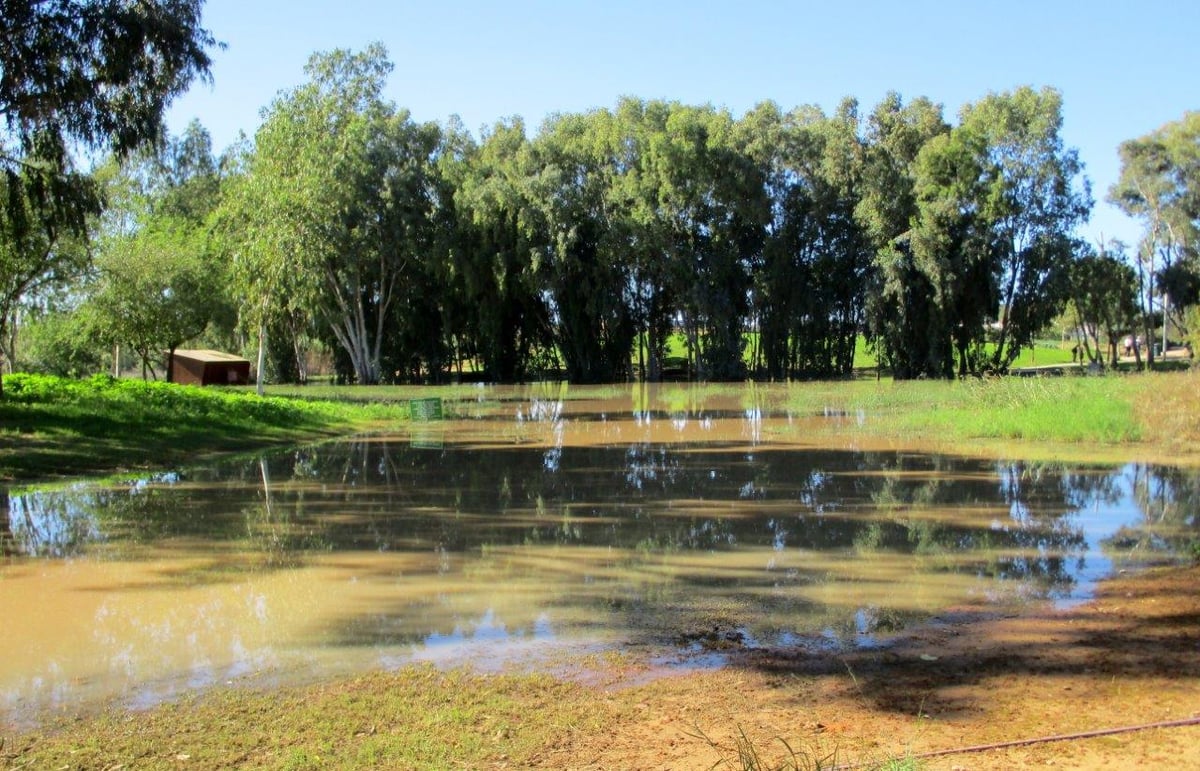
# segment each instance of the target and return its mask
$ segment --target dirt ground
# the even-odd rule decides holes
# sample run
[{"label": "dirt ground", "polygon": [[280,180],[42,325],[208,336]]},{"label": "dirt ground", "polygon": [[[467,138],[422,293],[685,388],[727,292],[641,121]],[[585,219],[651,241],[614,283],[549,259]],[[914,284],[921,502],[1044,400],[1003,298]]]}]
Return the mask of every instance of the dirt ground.
[{"label": "dirt ground", "polygon": [[615,715],[610,730],[572,735],[537,759],[538,768],[679,769],[742,768],[737,748],[751,748],[767,768],[792,767],[868,767],[891,758],[919,759],[924,769],[1023,769],[1200,768],[1200,725],[1155,728],[1101,736],[923,758],[924,753],[1200,717],[1200,567],[1119,576],[1103,585],[1094,601],[1069,610],[1039,609],[1004,617],[989,616],[973,608],[961,608],[876,650],[818,654],[781,650],[741,650],[724,669],[662,677],[636,666],[597,688],[598,707]]}]

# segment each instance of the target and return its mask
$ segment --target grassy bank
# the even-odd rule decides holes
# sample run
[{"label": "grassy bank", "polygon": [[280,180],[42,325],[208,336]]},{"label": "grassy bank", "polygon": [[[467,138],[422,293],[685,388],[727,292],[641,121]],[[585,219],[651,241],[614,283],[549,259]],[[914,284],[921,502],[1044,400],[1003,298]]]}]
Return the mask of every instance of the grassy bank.
[{"label": "grassy bank", "polygon": [[272,396],[260,398],[248,393],[97,376],[83,381],[44,376],[17,374],[4,377],[4,399],[0,401],[0,480],[45,478],[90,473],[104,473],[192,460],[209,453],[247,450],[340,434],[406,418],[407,412],[398,406],[385,404],[353,405],[330,401],[312,401]]},{"label": "grassy bank", "polygon": [[[269,692],[225,688],[135,714],[116,712],[0,739],[0,763],[9,768],[84,769],[275,769],[281,771],[329,769],[638,768],[647,766],[596,756],[622,726],[635,725],[646,718],[650,699],[657,700],[655,687],[621,688],[599,694],[594,688],[544,675],[488,675],[461,670],[441,671],[429,666],[415,666],[389,673],[377,673],[333,683],[277,689]],[[664,741],[660,767],[797,771],[826,768],[847,762],[864,771],[918,771],[922,766],[914,761],[872,760],[876,754],[836,745],[819,749],[797,742],[794,747],[761,737],[752,740],[723,714],[695,714],[686,733],[704,736],[668,756],[674,741]],[[743,709],[754,693],[738,693],[735,698]]]},{"label": "grassy bank", "polygon": [[831,421],[828,433],[892,441],[903,446],[995,454],[1021,454],[1031,457],[1054,457],[1066,460],[1109,460],[1154,459],[1178,462],[1197,462],[1196,449],[1200,444],[1200,372],[1098,376],[1019,377],[949,381],[880,382],[859,381],[798,386],[789,394],[789,407],[795,411],[843,416],[841,421]]},{"label": "grassy bank", "polygon": [[[377,674],[333,684],[285,689],[268,693],[235,689],[219,691],[138,714],[108,713],[82,725],[60,726],[12,740],[0,749],[0,761],[20,760],[20,765],[35,768],[164,768],[365,769],[390,768],[414,769],[527,767],[535,754],[546,751],[578,728],[595,732],[602,719],[584,688],[541,676],[488,676],[415,667],[390,674]],[[536,722],[527,718],[533,712],[541,716]]]},{"label": "grassy bank", "polygon": [[[190,461],[209,453],[249,450],[394,425],[408,419],[407,399],[432,395],[471,402],[479,395],[476,386],[419,387],[274,387],[264,399],[247,390],[205,389],[100,376],[80,381],[19,374],[5,377],[5,397],[0,402],[0,480],[46,478],[89,473],[102,473]],[[1075,460],[1157,460],[1200,463],[1200,371],[1128,375],[1006,378],[980,380],[899,382],[867,380],[793,384],[788,390],[788,406],[792,411],[834,416],[821,431],[832,437],[878,440],[909,448]],[[700,387],[734,394],[741,385],[721,384],[710,386],[679,386],[686,397]],[[610,387],[613,397],[628,391],[628,386]]]},{"label": "grassy bank", "polygon": [[875,383],[845,383],[820,396],[799,389],[792,403],[814,405],[815,398],[851,417],[864,416],[859,431],[898,442],[988,454],[1020,448],[1019,453],[1080,458],[1127,460],[1135,458],[1192,459],[1200,441],[1200,377],[1196,371],[1101,377],[1009,377],[947,382]]}]

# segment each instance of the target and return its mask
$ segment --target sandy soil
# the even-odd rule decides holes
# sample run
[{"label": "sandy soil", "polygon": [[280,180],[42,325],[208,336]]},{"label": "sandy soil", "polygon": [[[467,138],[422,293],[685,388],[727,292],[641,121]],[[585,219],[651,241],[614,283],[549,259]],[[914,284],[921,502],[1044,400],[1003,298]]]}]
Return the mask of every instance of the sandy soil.
[{"label": "sandy soil", "polygon": [[[597,707],[615,716],[608,730],[572,735],[537,759],[539,768],[680,769],[741,768],[737,747],[752,747],[767,767],[776,768],[795,757],[799,768],[866,765],[943,750],[1200,717],[1200,567],[1121,576],[1104,584],[1095,600],[1065,612],[1043,608],[1008,617],[988,616],[974,608],[961,608],[879,650],[815,654],[784,650],[741,650],[726,669],[666,677],[634,666],[597,690]],[[1200,724],[932,757],[921,761],[925,769],[1113,768],[1200,769]]]}]

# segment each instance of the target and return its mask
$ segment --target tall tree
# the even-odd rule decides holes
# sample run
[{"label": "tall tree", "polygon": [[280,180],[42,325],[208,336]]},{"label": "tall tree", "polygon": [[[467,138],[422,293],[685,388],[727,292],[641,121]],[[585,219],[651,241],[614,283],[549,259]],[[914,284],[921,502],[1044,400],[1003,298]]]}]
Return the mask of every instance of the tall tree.
[{"label": "tall tree", "polygon": [[530,371],[533,351],[549,344],[548,316],[538,283],[536,258],[545,250],[546,228],[530,187],[536,172],[532,148],[526,136],[522,120],[496,123],[462,165],[454,200],[459,216],[459,239],[452,250],[450,263],[465,300],[461,307],[473,344],[487,377],[506,382],[523,379]]},{"label": "tall tree", "polygon": [[768,373],[773,377],[842,377],[852,370],[856,341],[863,323],[863,302],[871,253],[864,229],[854,215],[861,193],[864,147],[858,133],[857,103],[846,99],[834,116],[825,116],[813,107],[789,115],[781,143],[785,181],[779,190],[774,220],[764,259],[764,282],[760,282],[759,295],[764,307],[761,320],[762,345]]},{"label": "tall tree", "polygon": [[[1084,354],[1091,362],[1103,363],[1106,352],[1110,366],[1115,366],[1118,360],[1118,340],[1133,327],[1137,313],[1135,274],[1122,253],[1124,248],[1119,244],[1101,245],[1100,251],[1087,247],[1078,254],[1070,274],[1071,299],[1075,314],[1075,324],[1079,331]],[[1094,352],[1090,346],[1093,340],[1097,344]]]},{"label": "tall tree", "polygon": [[[200,0],[147,0],[133,4],[119,0],[4,0],[0,5],[0,161],[6,194],[0,204],[4,242],[0,250],[0,295],[6,310],[46,274],[58,271],[64,264],[56,246],[63,233],[84,234],[87,218],[99,212],[102,200],[94,180],[74,167],[72,147],[107,148],[121,157],[159,136],[165,107],[197,77],[207,77],[210,63],[207,51],[215,45],[211,34],[200,26]],[[0,338],[10,315],[0,315]]]},{"label": "tall tree", "polygon": [[[1154,321],[1156,299],[1162,312],[1165,333],[1168,314],[1172,308],[1179,310],[1186,304],[1194,276],[1200,275],[1200,112],[1188,112],[1178,121],[1171,122],[1145,136],[1122,143],[1120,147],[1121,171],[1119,179],[1109,190],[1109,200],[1142,223],[1143,234],[1136,253],[1135,267],[1138,271],[1143,335],[1148,343],[1155,338]],[[1175,297],[1161,291],[1160,278],[1166,278]],[[1147,350],[1147,364],[1153,364],[1154,349],[1152,345]]]},{"label": "tall tree", "polygon": [[680,105],[659,100],[647,101],[626,97],[619,101],[607,138],[612,161],[611,180],[607,188],[606,208],[614,214],[615,240],[628,261],[630,270],[630,309],[638,335],[637,351],[638,371],[644,380],[657,381],[662,378],[669,337],[674,327],[679,295],[684,288],[678,279],[677,266],[680,258],[668,219],[662,216],[661,203],[669,185],[667,122],[672,112]]},{"label": "tall tree", "polygon": [[1060,313],[1068,294],[1067,276],[1079,244],[1073,234],[1077,226],[1086,221],[1093,203],[1076,149],[1066,148],[1061,137],[1062,97],[1058,91],[1048,88],[1037,91],[1025,86],[1011,93],[993,94],[964,109],[960,129],[980,137],[984,155],[981,162],[986,181],[985,198],[978,202],[990,232],[988,247],[999,290],[998,330],[989,365],[993,371],[1006,371],[1022,349],[1032,343],[1035,334]]},{"label": "tall tree", "polygon": [[751,288],[750,268],[758,259],[770,210],[759,166],[742,149],[735,123],[729,113],[712,108],[679,106],[669,114],[662,149],[664,180],[659,204],[672,239],[676,282],[681,288],[678,298],[680,316],[698,378],[728,380],[745,377],[744,349]]},{"label": "tall tree", "polygon": [[597,110],[584,115],[560,115],[549,119],[535,145],[538,172],[533,182],[534,195],[545,223],[545,244],[539,267],[550,306],[557,347],[561,351],[568,377],[572,382],[607,382],[627,377],[636,329],[628,293],[631,286],[629,264],[615,246],[619,239],[611,211],[606,207],[612,167],[611,146],[605,139],[612,116],[606,111]]},{"label": "tall tree", "polygon": [[915,186],[917,210],[909,236],[914,263],[932,287],[935,307],[930,329],[938,337],[929,349],[944,356],[938,363],[938,375],[952,378],[956,365],[959,376],[976,372],[983,363],[986,324],[998,305],[997,277],[989,258],[989,233],[979,205],[985,196],[979,137],[969,133],[955,130],[948,134],[936,136],[923,147],[917,157]]},{"label": "tall tree", "polygon": [[348,358],[357,382],[368,384],[379,382],[385,330],[406,289],[406,277],[427,251],[432,239],[433,160],[439,137],[437,126],[417,124],[381,95],[392,66],[381,44],[373,44],[360,54],[342,50],[312,56],[305,70],[311,81],[280,96],[267,111],[236,205],[243,238],[236,248],[252,295],[250,302],[265,318],[286,284],[287,305],[312,308]]},{"label": "tall tree", "polygon": [[922,97],[905,105],[898,94],[891,93],[874,109],[867,121],[865,136],[866,145],[861,196],[855,212],[875,250],[867,295],[867,333],[881,366],[887,367],[897,379],[942,376],[949,351],[941,347],[946,339],[935,330],[938,314],[934,303],[935,293],[928,275],[917,268],[909,230],[918,212],[915,183],[917,156],[927,142],[950,131],[941,107]]},{"label": "tall tree", "polygon": [[[940,317],[934,325],[951,338],[960,376],[985,369],[1004,372],[1037,332],[1059,314],[1067,298],[1069,270],[1078,245],[1072,231],[1086,218],[1092,202],[1076,151],[1064,148],[1061,138],[1061,96],[1055,90],[1023,88],[1011,93],[993,94],[963,109],[959,126],[927,143],[917,158],[918,209],[911,235],[916,266],[931,279]],[[996,331],[990,349],[986,346],[988,326]],[[942,374],[950,374],[952,364],[947,361]]]}]

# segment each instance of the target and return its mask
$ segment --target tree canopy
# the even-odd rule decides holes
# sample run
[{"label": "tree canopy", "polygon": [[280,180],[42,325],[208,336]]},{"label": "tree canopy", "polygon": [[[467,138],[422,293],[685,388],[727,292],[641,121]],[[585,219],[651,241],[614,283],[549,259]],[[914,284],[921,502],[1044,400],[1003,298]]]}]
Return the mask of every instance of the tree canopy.
[{"label": "tree canopy", "polygon": [[198,77],[207,77],[214,38],[200,26],[200,0],[148,0],[132,3],[121,0],[2,0],[0,7],[0,164],[3,174],[0,204],[0,336],[18,299],[42,282],[77,268],[77,259],[60,253],[64,237],[83,235],[101,206],[101,191],[91,176],[76,167],[75,150],[108,150],[121,157],[160,137],[165,107]]},{"label": "tree canopy", "polygon": [[[1186,335],[1188,330],[1184,315],[1180,311],[1196,302],[1196,288],[1200,283],[1200,112],[1187,112],[1180,120],[1171,122],[1145,136],[1123,142],[1120,147],[1121,171],[1119,179],[1109,191],[1109,200],[1142,223],[1143,235],[1136,249],[1136,261],[1143,334],[1146,340],[1152,340],[1155,315],[1162,315],[1164,334],[1172,312],[1177,329]],[[1154,360],[1154,347],[1149,345],[1147,352],[1148,364]]]},{"label": "tree canopy", "polygon": [[[87,117],[46,122],[51,138],[109,149],[141,199],[121,202],[97,225],[70,219],[95,217],[102,191],[88,175],[30,160],[39,128],[12,112],[5,144],[8,192],[0,263],[6,282],[25,275],[8,300],[88,264],[86,249],[56,248],[65,234],[101,229],[91,297],[113,339],[146,351],[173,348],[236,312],[242,346],[257,336],[262,375],[268,354],[277,375],[303,378],[310,347],[322,349],[347,382],[436,381],[458,376],[510,382],[548,375],[588,383],[628,378],[777,379],[848,376],[862,339],[896,378],[951,377],[1004,371],[1069,304],[1093,340],[1129,333],[1129,277],[1116,247],[1098,255],[1075,236],[1092,203],[1079,154],[1062,142],[1062,94],[1052,89],[1023,88],[983,96],[950,121],[932,100],[890,94],[869,111],[847,98],[834,111],[761,103],[740,117],[719,107],[625,97],[610,108],[552,115],[534,132],[517,117],[499,121],[476,138],[456,124],[419,123],[384,94],[394,63],[377,43],[361,51],[335,50],[311,57],[302,84],[282,91],[266,109],[258,132],[217,160],[200,125],[133,155],[130,134]],[[1195,118],[1122,146],[1123,177],[1110,196],[1148,224],[1141,294],[1162,305],[1165,287],[1177,308],[1197,300]],[[151,57],[171,40],[183,47],[157,69],[160,107],[192,79],[206,74],[211,38],[198,25],[198,3],[137,4],[152,17],[138,37]],[[118,15],[119,3],[42,3],[45,30],[64,8],[91,6]],[[48,190],[60,182],[79,194],[58,211]],[[177,27],[150,23],[169,11],[179,16]]]}]

